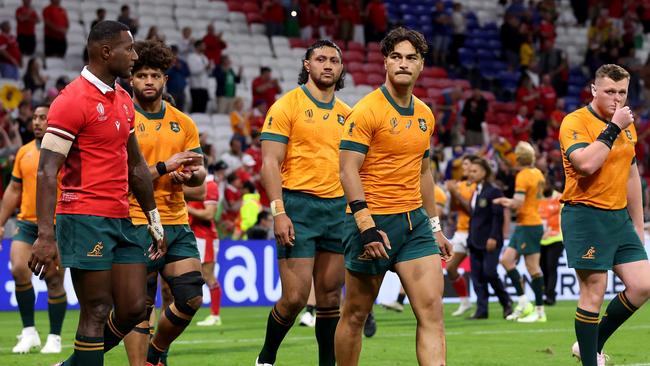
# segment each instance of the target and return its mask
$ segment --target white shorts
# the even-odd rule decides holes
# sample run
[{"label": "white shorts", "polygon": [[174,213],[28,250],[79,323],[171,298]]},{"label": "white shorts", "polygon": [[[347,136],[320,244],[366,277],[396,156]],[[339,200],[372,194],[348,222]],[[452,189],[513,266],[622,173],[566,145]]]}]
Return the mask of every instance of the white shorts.
[{"label": "white shorts", "polygon": [[453,247],[453,252],[456,253],[463,253],[467,254],[468,252],[468,247],[467,242],[468,236],[468,232],[460,232],[456,231],[450,241]]},{"label": "white shorts", "polygon": [[214,239],[212,238],[208,239],[196,237],[197,247],[200,255],[201,263],[215,263],[218,252],[219,246],[219,239]]}]

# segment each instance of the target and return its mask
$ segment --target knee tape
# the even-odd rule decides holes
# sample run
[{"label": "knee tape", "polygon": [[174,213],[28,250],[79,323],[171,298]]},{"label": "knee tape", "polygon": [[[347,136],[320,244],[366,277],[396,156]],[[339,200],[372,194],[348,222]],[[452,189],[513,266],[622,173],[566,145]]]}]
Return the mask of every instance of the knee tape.
[{"label": "knee tape", "polygon": [[189,305],[189,301],[197,297],[202,297],[202,287],[204,283],[201,272],[199,271],[191,271],[183,274],[177,277],[171,277],[167,279],[174,298],[174,303],[177,309],[183,313],[191,316],[195,314],[198,308],[194,308]]},{"label": "knee tape", "polygon": [[147,279],[147,297],[152,300],[151,301],[155,303],[156,294],[157,290],[158,279],[158,275],[157,274],[155,275],[149,275]]}]

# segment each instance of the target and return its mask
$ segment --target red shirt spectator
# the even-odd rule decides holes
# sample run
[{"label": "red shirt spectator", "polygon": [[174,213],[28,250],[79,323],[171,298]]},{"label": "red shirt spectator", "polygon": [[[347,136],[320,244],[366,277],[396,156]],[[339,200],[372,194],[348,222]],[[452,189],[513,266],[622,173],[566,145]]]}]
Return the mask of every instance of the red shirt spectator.
[{"label": "red shirt spectator", "polygon": [[11,35],[3,25],[2,33],[0,33],[0,50],[4,50],[6,54],[0,52],[0,62],[12,64],[17,66],[21,66],[22,62],[21,52],[15,36]]},{"label": "red shirt spectator", "polygon": [[285,12],[284,8],[280,2],[276,0],[268,0],[264,2],[262,13],[262,17],[267,21],[275,23],[284,23],[285,17]]},{"label": "red shirt spectator", "polygon": [[30,6],[25,6],[26,1],[23,1],[23,6],[17,8],[15,14],[17,22],[17,35],[35,35],[35,26],[39,19],[38,15],[34,8]]},{"label": "red shirt spectator", "polygon": [[552,85],[550,76],[547,74],[542,77],[542,83],[539,89],[539,99],[543,109],[546,116],[550,116],[551,112],[556,108],[557,100],[557,93]]},{"label": "red shirt spectator", "polygon": [[338,6],[339,18],[342,21],[348,21],[354,24],[361,24],[361,19],[360,10],[358,6],[358,2],[354,1],[342,1],[344,2],[339,2]]},{"label": "red shirt spectator", "polygon": [[47,36],[58,39],[65,39],[69,24],[68,18],[65,9],[60,6],[60,0],[51,0],[51,4],[43,9],[43,17],[45,25],[44,30],[45,37]]},{"label": "red shirt spectator", "polygon": [[277,94],[282,93],[278,80],[271,77],[271,69],[267,67],[261,67],[261,75],[253,80],[252,84],[253,100],[253,106],[257,105],[256,101],[263,100],[266,102],[266,107],[270,108],[275,101]]},{"label": "red shirt spectator", "polygon": [[223,49],[227,48],[227,44],[223,41],[222,36],[222,32],[218,33],[215,33],[214,26],[211,24],[207,26],[207,34],[203,37],[203,42],[205,46],[205,56],[216,65],[219,65],[221,62],[221,56]]},{"label": "red shirt spectator", "polygon": [[313,4],[308,0],[299,0],[299,8],[300,10],[298,14],[298,19],[299,27],[302,28],[312,25],[315,21],[316,10]]},{"label": "red shirt spectator", "polygon": [[387,27],[387,13],[386,8],[384,4],[381,0],[375,0],[367,4],[366,13],[371,24],[377,31],[384,32]]},{"label": "red shirt spectator", "polygon": [[531,127],[532,129],[532,124],[530,120],[525,116],[528,112],[526,106],[522,105],[519,109],[518,114],[512,119],[511,124],[513,133],[513,137],[518,141],[528,141],[530,137]]},{"label": "red shirt spectator", "polygon": [[336,17],[331,7],[330,1],[324,0],[317,8],[317,14],[319,18],[319,26],[324,27],[329,27],[333,25],[336,20]]}]

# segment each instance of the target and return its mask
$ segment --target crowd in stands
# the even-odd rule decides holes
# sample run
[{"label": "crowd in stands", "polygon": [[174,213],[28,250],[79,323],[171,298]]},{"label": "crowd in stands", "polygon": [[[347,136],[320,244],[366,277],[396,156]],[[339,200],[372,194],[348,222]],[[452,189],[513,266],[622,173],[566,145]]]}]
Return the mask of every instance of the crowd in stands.
[{"label": "crowd in stands", "polygon": [[[317,38],[333,38],[344,51],[344,61],[354,84],[375,87],[382,83],[383,62],[378,43],[391,27],[401,25],[421,29],[430,44],[427,67],[413,93],[431,106],[436,116],[434,164],[445,173],[439,178],[457,179],[458,160],[464,153],[479,151],[494,162],[497,180],[506,193],[512,194],[515,170],[512,150],[518,140],[531,141],[538,151],[539,165],[557,191],[563,190],[563,171],[557,138],[560,124],[566,114],[591,100],[590,75],[603,63],[618,63],[631,73],[628,102],[635,110],[635,124],[638,132],[637,159],[642,173],[649,172],[650,132],[650,58],[644,63],[639,53],[650,30],[650,1],[572,1],[573,16],[560,13],[557,1],[499,0],[499,18],[480,22],[473,10],[453,1],[427,0],[415,7],[392,0],[254,0],[228,3],[228,10],[244,13],[248,22],[262,24],[268,37],[287,36],[292,46],[304,47]],[[283,92],[281,75],[274,64],[263,65],[255,79],[245,79],[236,53],[228,52],[234,47],[211,22],[200,35],[190,26],[179,27],[181,38],[170,45],[176,58],[168,72],[167,92],[177,107],[188,113],[216,113],[229,116],[232,134],[228,151],[224,146],[216,146],[208,134],[202,134],[211,170],[222,187],[222,230],[236,237],[243,237],[259,221],[256,215],[269,205],[260,183],[261,157],[259,135],[267,110]],[[68,32],[71,26],[62,0],[52,0],[39,14],[28,0],[15,10],[15,30],[8,21],[0,23],[0,77],[19,81],[21,102],[13,108],[0,107],[0,153],[4,158],[3,168],[11,165],[11,149],[32,139],[30,117],[33,105],[52,101],[69,80],[67,76],[53,79],[44,72],[43,56],[58,58],[66,56]],[[143,27],[129,5],[123,4],[116,19],[128,26],[136,39],[156,39],[166,43],[165,35],[155,25]],[[586,50],[578,59],[557,44],[561,23],[584,27]],[[98,8],[93,21],[82,26],[88,29],[108,16],[105,8]],[[251,92],[250,99],[242,98],[238,91],[243,81]],[[43,21],[43,35],[36,34],[36,25]],[[37,42],[43,42],[43,54],[37,54]],[[121,84],[128,89],[128,81]]]}]

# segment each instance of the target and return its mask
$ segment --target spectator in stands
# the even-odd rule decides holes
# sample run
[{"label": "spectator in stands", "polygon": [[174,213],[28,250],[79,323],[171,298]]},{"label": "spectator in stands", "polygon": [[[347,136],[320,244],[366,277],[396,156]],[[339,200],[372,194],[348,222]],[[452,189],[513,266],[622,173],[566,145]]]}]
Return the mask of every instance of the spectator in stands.
[{"label": "spectator in stands", "polygon": [[35,25],[40,21],[37,11],[31,6],[32,0],[22,0],[23,5],[17,8],[15,14],[17,25],[17,40],[20,50],[23,55],[32,55],[35,50],[36,44]]},{"label": "spectator in stands", "polygon": [[519,86],[516,93],[516,100],[518,105],[526,105],[528,110],[529,116],[533,113],[539,100],[539,92],[533,85],[532,81],[530,77],[527,73],[523,73],[520,79]]},{"label": "spectator in stands", "polygon": [[227,44],[222,38],[224,32],[215,33],[215,29],[213,25],[209,24],[206,29],[206,34],[203,38],[203,43],[205,48],[203,52],[208,59],[214,65],[219,65],[221,62],[221,56],[223,49],[227,48]]},{"label": "spectator in stands", "polygon": [[510,14],[506,14],[505,19],[500,29],[500,38],[502,46],[503,55],[508,65],[511,69],[515,69],[519,64],[519,53],[521,45],[523,41],[522,37],[519,31],[520,21],[516,16]]},{"label": "spectator in stands", "polygon": [[561,63],[564,56],[561,50],[555,48],[555,44],[553,40],[549,39],[544,39],[542,43],[538,57],[539,62],[538,63],[540,72],[544,74],[546,73],[550,73],[558,69]]},{"label": "spectator in stands", "polygon": [[548,129],[549,123],[543,108],[541,105],[537,105],[534,110],[532,118],[531,139],[535,143],[539,144],[548,137]]},{"label": "spectator in stands", "polygon": [[230,123],[233,133],[233,137],[237,138],[241,141],[246,141],[246,140],[250,133],[250,112],[245,111],[243,98],[239,97],[235,97],[233,103],[233,109],[230,113]]},{"label": "spectator in stands", "polygon": [[464,45],[466,34],[466,21],[464,12],[461,3],[456,2],[453,6],[453,10],[451,16],[451,20],[452,36],[450,48],[450,63],[453,65],[458,65],[459,63],[458,50]]},{"label": "spectator in stands", "polygon": [[271,214],[267,211],[261,211],[258,215],[256,224],[247,231],[247,236],[249,240],[270,240],[274,239],[273,226],[273,222]]},{"label": "spectator in stands", "polygon": [[316,8],[313,3],[309,0],[291,0],[295,3],[297,1],[299,10],[297,14],[299,27],[300,27],[300,35],[301,39],[306,40],[312,39],[314,34],[314,30],[313,26],[316,22]]},{"label": "spectator in stands", "polygon": [[193,51],[188,57],[187,62],[190,73],[189,82],[191,99],[192,101],[191,113],[205,113],[207,104],[209,98],[208,87],[208,78],[212,65],[208,58],[205,55],[205,44],[201,39],[195,42]]},{"label": "spectator in stands", "polygon": [[260,202],[260,195],[256,190],[255,185],[250,181],[245,181],[242,186],[242,203],[239,212],[239,226],[238,230],[239,236],[244,238],[247,231],[253,227],[257,221],[257,217],[263,208]]},{"label": "spectator in stands", "polygon": [[10,33],[11,29],[10,23],[7,21],[3,21],[0,25],[0,76],[6,78],[17,80],[20,78],[19,69],[22,65],[22,56],[16,37]]},{"label": "spectator in stands", "polygon": [[44,48],[46,57],[64,57],[67,49],[67,40],[66,36],[69,28],[69,23],[66,10],[60,6],[61,0],[50,0],[50,5],[49,5],[43,9],[44,31]]},{"label": "spectator in stands", "polygon": [[186,102],[185,91],[187,84],[187,79],[190,75],[189,67],[185,61],[179,57],[179,51],[178,46],[172,45],[171,48],[174,58],[172,65],[166,74],[168,78],[166,85],[167,92],[170,93],[176,102],[176,106],[179,110],[184,111]]},{"label": "spectator in stands", "polygon": [[549,126],[549,135],[556,140],[559,138],[559,129],[563,119],[566,115],[565,108],[565,102],[563,98],[557,98],[555,109],[550,113]]},{"label": "spectator in stands", "polygon": [[284,35],[285,10],[280,0],[267,0],[263,2],[261,11],[263,20],[265,20],[266,34],[269,38],[275,36]]},{"label": "spectator in stands", "polygon": [[535,50],[533,42],[533,35],[528,33],[525,38],[524,42],[521,43],[519,53],[519,65],[522,71],[528,70],[532,62],[535,57]]},{"label": "spectator in stands", "polygon": [[545,74],[542,76],[541,83],[539,88],[539,102],[542,107],[544,111],[545,116],[550,117],[551,113],[555,110],[557,103],[557,94],[552,84],[551,80],[551,76],[549,74]]},{"label": "spectator in stands", "polygon": [[261,131],[253,131],[251,134],[251,141],[250,146],[246,149],[244,153],[251,156],[255,162],[253,169],[253,174],[259,174],[261,170],[262,164],[261,139]]},{"label": "spectator in stands", "polygon": [[151,26],[148,31],[147,35],[145,39],[148,40],[155,40],[160,42],[164,42],[165,38],[159,31],[157,26]]},{"label": "spectator in stands", "polygon": [[65,87],[69,82],[69,81],[66,76],[61,76],[55,81],[55,85],[46,91],[46,99],[45,104],[51,104],[52,102]]},{"label": "spectator in stands", "polygon": [[459,140],[460,134],[459,128],[461,127],[458,122],[459,122],[461,106],[463,94],[462,88],[458,87],[454,87],[444,92],[443,92],[437,104],[437,125],[437,129],[441,143],[445,146],[449,146],[457,144]]},{"label": "spectator in stands", "polygon": [[229,56],[225,55],[221,57],[221,63],[214,68],[212,75],[217,81],[216,93],[217,103],[217,113],[224,114],[229,114],[233,109],[233,104],[236,94],[236,85],[240,82],[243,69],[240,65],[237,73],[236,74],[232,67],[232,62]]},{"label": "spectator in stands", "polygon": [[528,109],[526,105],[520,105],[517,114],[513,118],[510,123],[512,128],[513,136],[516,141],[529,141],[532,126],[532,122],[527,117],[528,113]]},{"label": "spectator in stands", "polygon": [[251,112],[249,121],[250,131],[261,131],[262,129],[268,108],[266,101],[262,99],[258,99],[255,103],[254,107]]},{"label": "spectator in stands", "polygon": [[354,25],[360,22],[360,10],[358,1],[348,0],[343,0],[338,3],[338,15],[339,25],[338,38],[346,42],[346,43],[354,39]]},{"label": "spectator in stands", "polygon": [[226,185],[224,190],[223,211],[220,222],[226,235],[229,236],[235,231],[237,222],[239,217],[239,210],[242,204],[242,191],[243,183],[239,177],[234,172],[227,174],[226,181]]},{"label": "spectator in stands", "polygon": [[18,114],[15,119],[15,121],[18,125],[18,131],[21,137],[23,144],[26,144],[34,139],[33,127],[32,120],[33,114],[33,110],[29,101],[25,100],[20,102],[18,109]]},{"label": "spectator in stands", "polygon": [[272,72],[270,68],[263,65],[260,69],[260,76],[254,79],[252,83],[253,105],[259,100],[263,100],[267,103],[267,108],[270,108],[275,101],[277,94],[283,92],[277,79],[272,77]]},{"label": "spectator in stands", "polygon": [[96,19],[94,19],[91,23],[90,29],[92,30],[96,24],[106,19],[106,9],[102,8],[98,8],[97,10],[96,8]]},{"label": "spectator in stands", "polygon": [[334,25],[337,19],[332,8],[331,0],[322,0],[317,8],[318,30],[319,37],[322,39],[331,39],[334,34]]},{"label": "spectator in stands", "polygon": [[233,137],[230,141],[230,151],[224,152],[219,159],[226,163],[228,167],[225,172],[226,175],[236,171],[244,165],[243,160],[245,155],[249,156],[243,153],[243,146],[240,139]]},{"label": "spectator in stands", "polygon": [[120,14],[117,19],[117,21],[127,26],[130,30],[133,36],[136,35],[139,27],[139,23],[138,19],[131,17],[130,8],[129,6],[125,4],[120,9]]},{"label": "spectator in stands", "polygon": [[473,91],[471,96],[466,101],[463,108],[462,115],[465,119],[465,146],[473,146],[482,145],[484,141],[482,128],[482,124],[485,120],[485,115],[488,109],[488,101],[484,98],[480,89],[476,88]]},{"label": "spectator in stands", "polygon": [[437,65],[446,65],[446,57],[448,50],[451,32],[451,25],[450,27],[451,19],[444,7],[444,2],[438,1],[435,6],[435,9],[432,14],[432,22],[433,40],[432,51],[433,63]]},{"label": "spectator in stands", "polygon": [[179,52],[178,54],[181,59],[186,60],[190,53],[193,51],[195,40],[192,36],[192,28],[188,26],[182,28],[182,37],[179,43],[178,48]]},{"label": "spectator in stands", "polygon": [[[31,90],[32,94],[36,100],[40,100],[44,95],[45,91],[45,87],[48,77],[42,73],[40,61],[37,57],[33,57],[29,59],[25,73],[23,77],[23,84],[25,88]],[[37,96],[38,92],[41,96]]]},{"label": "spectator in stands", "polygon": [[542,13],[542,19],[539,28],[538,32],[540,43],[540,51],[547,51],[547,48],[555,43],[556,34],[555,27],[553,19],[553,15],[550,11],[546,11]]},{"label": "spectator in stands", "polygon": [[365,32],[368,42],[380,42],[386,34],[388,26],[388,16],[386,6],[382,0],[371,0],[367,5],[364,12],[365,18]]}]

